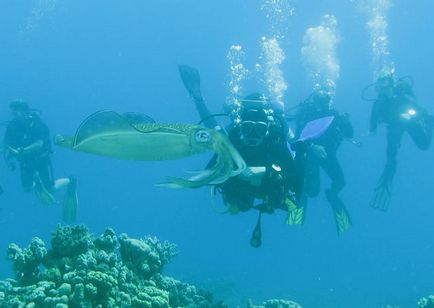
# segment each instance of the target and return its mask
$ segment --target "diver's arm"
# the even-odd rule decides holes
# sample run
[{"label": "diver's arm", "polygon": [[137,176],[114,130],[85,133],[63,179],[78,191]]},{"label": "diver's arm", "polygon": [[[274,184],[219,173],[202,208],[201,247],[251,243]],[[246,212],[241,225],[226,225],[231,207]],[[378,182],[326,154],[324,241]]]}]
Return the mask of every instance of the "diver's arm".
[{"label": "diver's arm", "polygon": [[14,157],[18,157],[25,156],[31,154],[40,150],[44,147],[44,141],[40,139],[33,143],[25,147],[22,147],[14,148],[10,146],[6,146],[9,153],[9,156]]},{"label": "diver's arm", "polygon": [[27,146],[22,148],[22,154],[25,155],[31,154],[35,152],[37,152],[43,149],[44,145],[44,142],[41,138],[33,143]]},{"label": "diver's arm", "polygon": [[267,168],[264,166],[257,166],[253,167],[246,167],[242,173],[238,175],[238,178],[252,185],[257,187],[261,186],[264,177],[267,172]]}]

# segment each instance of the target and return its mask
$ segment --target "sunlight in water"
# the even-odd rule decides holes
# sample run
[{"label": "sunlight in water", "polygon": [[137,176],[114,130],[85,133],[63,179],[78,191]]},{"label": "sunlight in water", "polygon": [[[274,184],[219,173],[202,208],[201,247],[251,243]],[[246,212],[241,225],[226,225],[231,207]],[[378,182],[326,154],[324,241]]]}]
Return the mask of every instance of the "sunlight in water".
[{"label": "sunlight in water", "polygon": [[324,15],[320,26],[308,28],[305,33],[303,40],[303,45],[301,52],[303,62],[313,82],[313,89],[320,88],[327,90],[332,96],[335,92],[336,82],[339,77],[340,71],[340,67],[336,52],[337,46],[340,40],[337,30],[337,19],[332,15]]},{"label": "sunlight in water", "polygon": [[228,62],[229,60],[230,70],[229,93],[226,102],[226,109],[232,110],[237,108],[239,104],[239,98],[244,95],[243,91],[243,87],[242,83],[246,78],[249,72],[243,63],[245,56],[242,46],[238,45],[232,45],[229,50],[227,57]]},{"label": "sunlight in water", "polygon": [[283,50],[280,46],[279,40],[276,38],[268,38],[262,37],[262,57],[264,78],[265,84],[271,98],[279,104],[283,108],[284,106],[283,97],[287,88],[287,84],[284,78],[283,73],[280,66],[283,62],[285,58],[285,54]]},{"label": "sunlight in water", "polygon": [[357,1],[353,1],[358,9],[367,15],[368,20],[366,25],[370,35],[370,44],[372,52],[372,60],[374,68],[374,79],[378,78],[380,75],[390,73],[394,71],[394,64],[390,59],[389,42],[388,33],[387,35],[388,21],[387,15],[392,5],[392,0],[359,0]]}]

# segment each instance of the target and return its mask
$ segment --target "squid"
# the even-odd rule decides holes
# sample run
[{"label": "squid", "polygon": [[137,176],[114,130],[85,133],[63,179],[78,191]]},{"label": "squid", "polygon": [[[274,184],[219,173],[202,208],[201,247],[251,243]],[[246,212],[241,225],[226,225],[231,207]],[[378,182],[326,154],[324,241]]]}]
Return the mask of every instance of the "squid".
[{"label": "squid", "polygon": [[210,151],[214,151],[216,155],[215,164],[201,171],[197,171],[195,175],[189,178],[167,177],[167,180],[159,185],[174,188],[197,188],[206,185],[213,185],[223,183],[229,178],[237,175],[244,171],[246,164],[243,159],[226,135],[216,130],[205,128],[199,125],[183,124],[168,124],[156,123],[148,116],[138,113],[119,114],[113,111],[99,111],[88,117],[79,127],[75,135],[71,136],[55,135],[55,144],[68,149],[119,159],[142,161],[156,161],[175,160]]}]

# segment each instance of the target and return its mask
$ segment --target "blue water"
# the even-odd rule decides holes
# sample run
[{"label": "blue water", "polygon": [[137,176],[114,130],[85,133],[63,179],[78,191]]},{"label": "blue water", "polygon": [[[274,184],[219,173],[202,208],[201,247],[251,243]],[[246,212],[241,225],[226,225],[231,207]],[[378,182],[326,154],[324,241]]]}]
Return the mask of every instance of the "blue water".
[{"label": "blue water", "polygon": [[[323,195],[310,202],[306,224],[301,227],[289,227],[284,224],[284,213],[263,217],[263,246],[259,249],[251,248],[248,243],[256,220],[255,212],[232,216],[215,213],[207,188],[195,190],[171,190],[153,186],[166,175],[181,175],[183,170],[199,169],[209,157],[200,156],[174,162],[127,162],[78,153],[56,148],[53,158],[56,176],[75,175],[79,180],[80,207],[79,220],[97,234],[109,226],[137,237],[151,234],[178,244],[180,253],[166,269],[166,274],[206,287],[232,306],[245,304],[248,297],[258,302],[270,298],[294,299],[305,307],[380,307],[386,304],[414,307],[417,299],[433,292],[434,262],[433,223],[434,211],[433,150],[421,153],[407,137],[403,139],[391,206],[387,214],[369,208],[368,202],[384,163],[385,142],[384,128],[374,137],[367,137],[370,104],[360,100],[361,89],[372,81],[373,71],[365,17],[349,1],[327,0],[294,0],[295,13],[290,20],[288,33],[281,44],[287,56],[282,68],[288,87],[284,100],[289,107],[308,96],[310,90],[299,54],[305,28],[317,25],[323,13],[336,15],[341,41],[337,50],[340,66],[340,78],[337,82],[336,107],[343,112],[350,112],[362,149],[344,142],[339,153],[347,179],[347,186],[341,195],[352,215],[354,228],[340,239],[336,234],[332,213]],[[226,54],[232,44],[241,44],[246,52],[246,64],[253,67],[260,53],[260,37],[268,35],[269,25],[260,8],[262,1],[131,0],[127,1],[18,0],[0,2],[0,121],[9,119],[8,101],[21,97],[40,110],[52,133],[73,133],[86,116],[100,109],[144,112],[160,122],[197,123],[198,117],[179,79],[177,65],[183,63],[200,68],[204,92],[211,111],[219,113],[228,93],[228,65]],[[419,102],[433,113],[432,74],[434,70],[432,30],[433,2],[396,0],[388,18],[391,57],[399,75],[412,74]],[[21,193],[18,173],[12,173],[0,164],[0,181],[7,192],[0,198],[0,251],[5,251],[9,242],[25,245],[36,235],[48,241],[49,235],[60,221],[60,206],[48,207],[39,204],[33,195]],[[3,259],[0,263],[0,279],[12,275],[9,263]],[[260,86],[249,80],[249,90],[254,91]],[[221,199],[216,199],[216,208],[222,208]]]}]

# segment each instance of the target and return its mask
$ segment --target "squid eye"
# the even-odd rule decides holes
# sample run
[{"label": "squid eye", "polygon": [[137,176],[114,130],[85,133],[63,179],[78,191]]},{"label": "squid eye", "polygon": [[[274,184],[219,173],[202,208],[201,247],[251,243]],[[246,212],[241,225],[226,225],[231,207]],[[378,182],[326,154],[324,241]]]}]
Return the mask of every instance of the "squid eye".
[{"label": "squid eye", "polygon": [[210,141],[211,139],[211,134],[210,136],[209,132],[202,130],[199,131],[195,133],[195,138],[196,142],[201,143],[205,143]]}]

